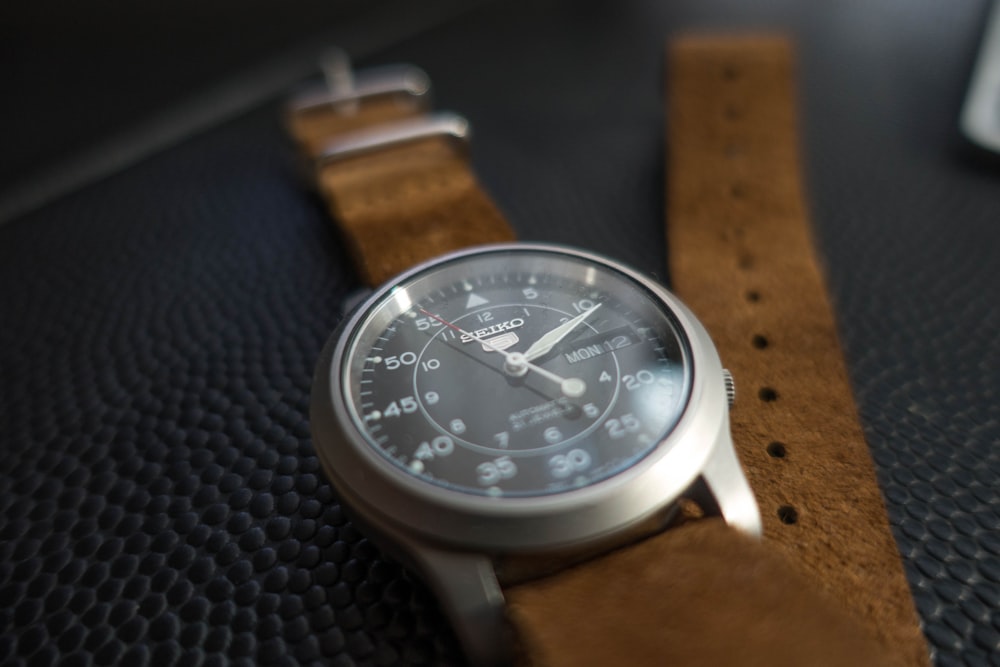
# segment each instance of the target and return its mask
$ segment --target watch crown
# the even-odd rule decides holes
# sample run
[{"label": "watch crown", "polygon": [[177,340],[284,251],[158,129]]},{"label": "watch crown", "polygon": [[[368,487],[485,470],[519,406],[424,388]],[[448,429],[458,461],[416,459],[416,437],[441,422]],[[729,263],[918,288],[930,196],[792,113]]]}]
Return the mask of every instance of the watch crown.
[{"label": "watch crown", "polygon": [[723,369],[723,378],[729,407],[733,407],[736,397],[736,390],[734,378],[728,369]]}]

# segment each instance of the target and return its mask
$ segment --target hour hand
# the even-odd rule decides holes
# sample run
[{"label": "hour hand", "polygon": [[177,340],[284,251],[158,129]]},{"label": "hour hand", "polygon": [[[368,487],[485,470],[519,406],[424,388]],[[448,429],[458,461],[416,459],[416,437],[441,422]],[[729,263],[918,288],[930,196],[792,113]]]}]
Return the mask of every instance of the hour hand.
[{"label": "hour hand", "polygon": [[601,306],[601,302],[597,304],[573,318],[551,330],[542,336],[531,345],[524,353],[525,359],[530,361],[547,353],[591,314]]}]

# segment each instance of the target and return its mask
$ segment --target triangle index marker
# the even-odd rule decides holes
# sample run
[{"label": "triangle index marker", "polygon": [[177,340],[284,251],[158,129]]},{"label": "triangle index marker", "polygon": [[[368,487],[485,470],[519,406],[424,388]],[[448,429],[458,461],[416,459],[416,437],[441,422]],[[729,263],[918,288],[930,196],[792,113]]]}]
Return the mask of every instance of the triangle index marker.
[{"label": "triangle index marker", "polygon": [[490,301],[482,297],[481,297],[474,293],[470,293],[466,305],[466,309],[467,309],[486,304]]}]

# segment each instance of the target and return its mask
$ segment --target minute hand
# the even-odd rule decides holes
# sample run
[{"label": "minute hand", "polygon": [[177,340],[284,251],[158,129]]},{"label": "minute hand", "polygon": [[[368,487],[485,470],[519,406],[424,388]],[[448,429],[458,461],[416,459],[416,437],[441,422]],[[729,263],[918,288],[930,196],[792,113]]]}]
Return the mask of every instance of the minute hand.
[{"label": "minute hand", "polygon": [[530,361],[547,353],[566,336],[588,317],[592,313],[600,307],[602,303],[597,304],[573,318],[553,329],[534,342],[524,353],[526,360]]}]

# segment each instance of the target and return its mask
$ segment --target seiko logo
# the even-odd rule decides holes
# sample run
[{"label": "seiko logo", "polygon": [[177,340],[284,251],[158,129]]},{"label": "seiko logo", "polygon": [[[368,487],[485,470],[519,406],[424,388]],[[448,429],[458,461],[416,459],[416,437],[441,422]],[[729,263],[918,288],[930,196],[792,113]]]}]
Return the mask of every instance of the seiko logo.
[{"label": "seiko logo", "polygon": [[474,341],[476,338],[483,339],[524,326],[524,320],[521,318],[513,318],[513,319],[471,332],[472,335],[464,334],[460,337],[461,343],[468,343]]}]

